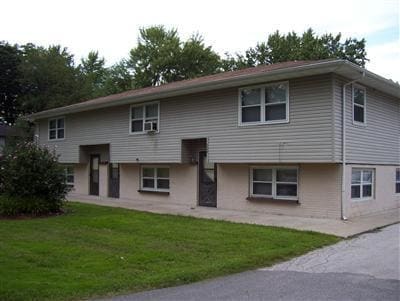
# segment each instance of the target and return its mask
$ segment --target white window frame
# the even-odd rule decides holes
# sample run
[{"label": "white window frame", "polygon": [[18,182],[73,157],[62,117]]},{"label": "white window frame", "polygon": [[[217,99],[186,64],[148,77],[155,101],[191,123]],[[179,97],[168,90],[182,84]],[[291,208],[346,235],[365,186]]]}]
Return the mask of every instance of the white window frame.
[{"label": "white window frame", "polygon": [[[129,134],[131,135],[144,134],[147,132],[144,130],[144,126],[146,121],[146,106],[157,104],[158,108],[157,125],[157,131],[155,131],[155,133],[159,133],[160,129],[160,103],[161,102],[157,101],[156,102],[152,102],[137,104],[133,104],[130,106],[129,119]],[[143,130],[139,132],[132,132],[132,121],[136,121],[134,120],[143,120],[142,129]],[[132,108],[136,108],[134,107],[142,107],[142,114],[143,114],[142,118],[140,118],[132,119]]]},{"label": "white window frame", "polygon": [[[356,202],[359,201],[365,201],[372,200],[374,199],[375,189],[375,169],[371,168],[366,168],[356,167],[351,169],[351,179],[350,186],[351,184],[350,192],[350,196],[351,200]],[[371,184],[367,182],[364,182],[363,177],[363,175],[364,171],[368,171],[372,172],[371,187],[371,196],[365,197],[363,197],[363,185],[366,184]],[[352,181],[352,177],[353,171],[361,171],[361,175],[360,182],[359,184],[353,184]],[[351,194],[351,188],[354,186],[360,186],[360,197],[358,198],[353,198]]]},{"label": "white window frame", "polygon": [[400,191],[398,192],[397,193],[396,188],[397,184],[400,184],[400,180],[397,180],[397,172],[399,172],[400,174],[400,168],[396,168],[395,171],[395,194],[399,194],[400,196]]},{"label": "white window frame", "polygon": [[[267,124],[276,124],[289,123],[290,102],[289,91],[289,81],[282,81],[280,82],[276,82],[262,85],[250,86],[239,88],[238,95],[238,125],[241,126],[264,125]],[[241,91],[250,89],[260,89],[260,104],[261,108],[260,112],[261,116],[260,121],[252,122],[242,122],[242,108],[243,108],[241,101]],[[273,86],[283,84],[286,86],[286,101],[274,104],[266,104],[265,99],[265,88]],[[265,119],[265,107],[284,103],[286,104],[286,118],[281,120],[277,120],[267,121]],[[249,106],[244,106],[244,107],[257,106],[259,105],[251,105]]]},{"label": "white window frame", "polygon": [[[65,140],[66,134],[66,121],[65,117],[58,117],[56,118],[52,118],[48,120],[48,141],[60,141]],[[64,133],[64,137],[62,138],[58,138],[58,130],[60,130],[63,129]],[[58,120],[61,120],[59,119],[63,119],[64,127],[62,128],[58,128]],[[50,129],[50,122],[55,120],[56,124],[56,128],[54,129]],[[56,132],[56,138],[50,138],[50,132],[51,130],[55,130]]]},{"label": "white window frame", "polygon": [[[270,198],[280,200],[299,200],[299,166],[250,166],[250,197]],[[296,170],[297,176],[297,182],[278,182],[276,177],[277,173],[277,170],[284,170],[282,169],[291,170]],[[296,184],[297,189],[296,190],[296,196],[283,196],[277,195],[277,184]],[[253,181],[253,169],[268,169],[272,170],[272,181]],[[272,183],[272,195],[257,194],[253,193],[253,183]]]},{"label": "white window frame", "polygon": [[[144,191],[163,192],[169,192],[170,188],[168,189],[158,188],[158,179],[164,180],[168,180],[169,182],[169,188],[171,183],[170,176],[170,171],[171,171],[169,166],[155,165],[142,165],[140,171],[140,190]],[[160,168],[165,168],[169,170],[169,176],[168,178],[162,177],[158,177],[158,169]],[[150,168],[154,169],[154,177],[144,177],[143,174],[143,170],[146,168]],[[154,181],[154,188],[150,188],[146,187],[143,186],[143,180],[145,179],[153,179]]]},{"label": "white window frame", "polygon": [[[66,184],[69,185],[74,186],[75,180],[75,173],[74,166],[72,165],[67,165],[65,166],[65,170]],[[68,176],[70,176],[71,174],[74,178],[74,182],[68,182]],[[68,173],[68,168],[72,168],[72,173]]]},{"label": "white window frame", "polygon": [[[352,88],[352,121],[354,125],[366,126],[367,124],[367,118],[366,120],[367,114],[366,115],[367,108],[367,92],[365,87],[358,85],[354,85],[353,83]],[[354,90],[356,89],[363,90],[364,92],[364,105],[362,105],[355,103],[354,99],[355,95]],[[363,115],[364,122],[356,121],[355,118],[355,112],[354,107],[357,106],[363,108]]]}]

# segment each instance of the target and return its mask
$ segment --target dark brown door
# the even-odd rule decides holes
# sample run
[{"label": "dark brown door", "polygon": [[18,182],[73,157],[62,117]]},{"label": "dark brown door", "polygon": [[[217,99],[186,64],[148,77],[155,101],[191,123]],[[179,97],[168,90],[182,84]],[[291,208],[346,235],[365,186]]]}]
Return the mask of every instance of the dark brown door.
[{"label": "dark brown door", "polygon": [[119,176],[119,164],[117,163],[110,163],[109,166],[109,197],[115,198],[119,198],[119,191],[120,187],[119,181],[120,183]]},{"label": "dark brown door", "polygon": [[216,164],[209,164],[206,150],[199,153],[199,206],[217,207],[217,175]]},{"label": "dark brown door", "polygon": [[91,155],[90,158],[90,182],[89,187],[90,185],[90,192],[89,190],[90,195],[99,195],[99,172],[100,156],[98,155]]}]

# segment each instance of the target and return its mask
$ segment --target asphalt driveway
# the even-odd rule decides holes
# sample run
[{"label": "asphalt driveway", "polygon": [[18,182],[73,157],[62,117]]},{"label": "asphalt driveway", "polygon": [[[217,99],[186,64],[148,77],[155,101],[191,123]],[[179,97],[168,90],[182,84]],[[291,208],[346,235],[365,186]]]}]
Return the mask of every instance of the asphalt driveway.
[{"label": "asphalt driveway", "polygon": [[182,286],[156,290],[112,298],[113,301],[140,300],[400,300],[400,224],[396,224],[375,232],[364,234],[357,237],[310,253],[287,262],[276,265],[270,268],[261,269]]}]

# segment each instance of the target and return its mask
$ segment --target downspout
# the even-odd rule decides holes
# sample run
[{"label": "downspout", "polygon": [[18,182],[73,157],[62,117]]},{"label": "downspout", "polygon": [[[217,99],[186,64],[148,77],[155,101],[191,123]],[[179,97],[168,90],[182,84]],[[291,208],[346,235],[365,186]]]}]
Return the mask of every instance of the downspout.
[{"label": "downspout", "polygon": [[346,87],[352,84],[365,77],[365,72],[362,72],[360,78],[351,81],[344,84],[343,83],[342,92],[342,172],[341,195],[341,219],[343,220],[347,220],[347,217],[345,215],[344,209],[344,205],[346,198]]}]

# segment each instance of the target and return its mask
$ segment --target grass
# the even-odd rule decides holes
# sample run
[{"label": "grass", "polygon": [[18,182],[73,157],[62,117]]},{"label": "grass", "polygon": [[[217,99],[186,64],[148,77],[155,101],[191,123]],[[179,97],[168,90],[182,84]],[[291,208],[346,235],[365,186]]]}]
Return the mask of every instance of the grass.
[{"label": "grass", "polygon": [[77,203],[68,203],[68,214],[54,217],[20,220],[0,220],[0,300],[74,300],[92,297],[106,296],[182,284],[268,265],[297,256],[317,248],[337,242],[337,237],[316,233],[277,228],[175,216],[154,214],[135,211]]}]

